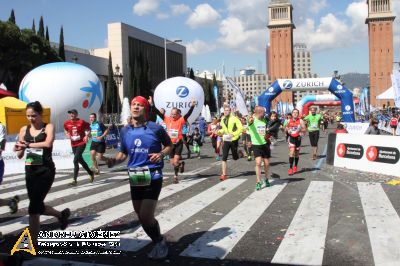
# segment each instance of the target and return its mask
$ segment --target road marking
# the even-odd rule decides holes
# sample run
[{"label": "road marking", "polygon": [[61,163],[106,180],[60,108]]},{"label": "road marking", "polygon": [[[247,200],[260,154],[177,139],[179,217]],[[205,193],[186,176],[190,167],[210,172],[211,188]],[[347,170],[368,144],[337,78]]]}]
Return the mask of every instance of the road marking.
[{"label": "road marking", "polygon": [[[3,182],[5,182],[1,184],[7,183],[6,184],[12,181],[19,180],[19,179],[24,180],[25,180],[25,174],[15,174],[17,175],[12,175],[4,176],[3,178]],[[6,165],[5,167],[7,167]]]},{"label": "road marking", "polygon": [[357,184],[366,221],[375,265],[399,265],[400,259],[400,232],[399,227],[400,223],[400,219],[396,211],[387,196],[380,183],[374,183],[358,182]]},{"label": "road marking", "polygon": [[279,194],[285,187],[287,182],[276,184],[274,181],[272,187],[264,189],[260,191],[255,191],[224,217],[191,245],[180,254],[181,256],[185,256],[207,258],[213,258],[224,259],[225,257],[233,248],[259,218]]},{"label": "road marking", "polygon": [[[85,217],[73,224],[68,227],[68,231],[74,230],[77,231],[85,230],[90,231],[109,223],[133,212],[132,200],[128,201],[108,209],[102,211],[90,216]],[[159,198],[161,200],[183,190],[203,181],[207,178],[197,178],[195,179],[186,179],[182,180],[177,184],[169,185],[162,188]]]},{"label": "road marking", "polygon": [[[2,198],[6,198],[11,197],[15,195],[20,195],[27,194],[26,188],[11,192],[1,193]],[[8,189],[24,185],[24,187],[26,183],[25,178],[24,180],[6,184],[2,184],[2,190],[4,189]],[[67,180],[64,180],[60,181],[54,182],[52,187],[56,187],[60,185],[70,183],[71,181],[72,180],[65,181]],[[66,177],[67,175],[56,174],[55,179],[56,180],[60,178]]]},{"label": "road marking", "polygon": [[[315,171],[314,169],[312,173],[317,173],[318,169],[319,171],[322,164],[326,158],[326,157],[322,158],[320,158],[317,162],[317,164],[315,166]],[[325,144],[324,150],[322,154],[323,155],[321,156],[326,156],[327,152],[327,144]]]},{"label": "road marking", "polygon": [[287,231],[283,240],[280,245],[271,262],[281,264],[312,265],[321,265],[323,260],[323,255],[325,247],[325,241],[329,217],[330,205],[333,186],[333,182],[329,181],[312,181],[309,186],[297,211]]},{"label": "road marking", "polygon": [[[215,201],[228,193],[247,180],[245,179],[230,179],[223,182],[221,182],[201,193],[174,207],[163,212],[156,217],[160,224],[162,234],[164,234],[200,211]],[[151,242],[150,239],[144,231],[142,227],[138,227],[138,229],[128,235],[121,235],[120,245],[119,250],[130,251],[137,251]]]}]

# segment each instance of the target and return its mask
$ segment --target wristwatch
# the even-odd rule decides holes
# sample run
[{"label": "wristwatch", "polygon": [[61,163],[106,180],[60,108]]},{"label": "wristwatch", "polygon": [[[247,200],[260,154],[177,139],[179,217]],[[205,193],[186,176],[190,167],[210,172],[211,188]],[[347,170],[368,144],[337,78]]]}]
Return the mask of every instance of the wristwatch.
[{"label": "wristwatch", "polygon": [[162,159],[166,156],[165,155],[161,150],[160,152]]}]

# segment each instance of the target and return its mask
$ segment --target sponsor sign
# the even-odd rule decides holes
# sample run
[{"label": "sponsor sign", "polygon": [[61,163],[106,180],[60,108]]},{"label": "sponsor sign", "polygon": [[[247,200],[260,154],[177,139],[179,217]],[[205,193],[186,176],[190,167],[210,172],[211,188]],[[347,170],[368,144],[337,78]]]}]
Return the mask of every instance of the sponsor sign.
[{"label": "sponsor sign", "polygon": [[311,78],[309,79],[278,79],[279,86],[284,90],[313,90],[324,89],[328,89],[332,80],[332,78]]},{"label": "sponsor sign", "polygon": [[344,124],[344,125],[349,134],[360,134],[360,135],[364,134],[369,126],[369,123],[365,123],[357,122],[352,123],[348,122],[349,123],[343,122],[341,123]]},{"label": "sponsor sign", "polygon": [[400,139],[394,136],[376,135],[360,135],[355,138],[352,134],[337,134],[336,137],[334,166],[369,172],[389,175],[394,176],[400,176]]}]

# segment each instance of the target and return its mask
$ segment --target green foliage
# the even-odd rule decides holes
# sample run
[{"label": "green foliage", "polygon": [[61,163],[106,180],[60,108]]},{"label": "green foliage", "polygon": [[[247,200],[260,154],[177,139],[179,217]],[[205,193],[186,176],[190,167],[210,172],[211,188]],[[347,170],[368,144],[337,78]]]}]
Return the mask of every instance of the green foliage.
[{"label": "green foliage", "polygon": [[18,94],[18,89],[21,82],[25,75],[34,68],[41,65],[52,62],[57,62],[61,61],[56,52],[50,46],[48,42],[29,29],[20,30],[18,26],[11,22],[6,22],[0,21],[0,81],[4,83],[10,91],[12,91]]},{"label": "green foliage", "polygon": [[195,77],[194,72],[192,68],[190,68],[190,72],[189,77],[190,79],[195,80]]},{"label": "green foliage", "polygon": [[10,22],[14,24],[16,24],[15,13],[14,14],[14,9],[12,9],[10,16],[8,20]]},{"label": "green foliage", "polygon": [[50,42],[49,35],[48,27],[46,25],[46,30],[45,37],[48,42]]},{"label": "green foliage", "polygon": [[149,61],[147,57],[145,59],[142,54],[140,54],[135,58],[133,68],[131,67],[129,70],[129,87],[128,92],[126,96],[130,99],[135,96],[139,95],[147,98],[147,97],[151,95],[151,69]]},{"label": "green foliage", "polygon": [[44,25],[43,18],[41,15],[39,23],[39,29],[37,33],[40,37],[45,38]]},{"label": "green foliage", "polygon": [[32,29],[33,33],[37,34],[36,33],[35,20],[33,19],[31,31]]},{"label": "green foliage", "polygon": [[61,26],[59,42],[59,49],[58,54],[60,58],[64,61],[65,61],[65,56],[64,41],[63,26]]},{"label": "green foliage", "polygon": [[209,84],[206,74],[204,74],[204,85],[203,83],[204,98],[205,104],[210,105],[210,93]]}]

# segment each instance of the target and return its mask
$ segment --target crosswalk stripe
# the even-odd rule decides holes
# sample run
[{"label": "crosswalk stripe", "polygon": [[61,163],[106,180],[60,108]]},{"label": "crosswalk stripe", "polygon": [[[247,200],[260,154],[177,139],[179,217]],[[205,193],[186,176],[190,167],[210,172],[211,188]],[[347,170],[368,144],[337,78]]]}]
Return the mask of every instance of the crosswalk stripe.
[{"label": "crosswalk stripe", "polygon": [[387,196],[382,187],[379,183],[372,183],[358,182],[357,185],[363,208],[368,230],[375,265],[399,265],[400,261],[400,232],[399,228],[400,224],[400,218]]},{"label": "crosswalk stripe", "polygon": [[[247,180],[243,179],[231,179],[220,183],[208,189],[180,204],[158,215],[156,218],[159,221],[162,233],[163,234],[169,231],[203,209],[210,204],[228,193]],[[119,250],[130,251],[137,251],[151,242],[150,238],[147,236],[142,227],[139,227],[136,231],[128,235],[121,235],[120,245]]]},{"label": "crosswalk stripe", "polygon": [[[11,192],[1,193],[2,197],[6,198],[11,197],[15,195],[20,195],[27,194],[26,188],[24,188],[19,190]],[[1,189],[8,189],[24,185],[26,184],[25,178],[24,180],[6,184],[2,185]],[[61,184],[66,184],[70,182],[71,182],[71,180],[65,181],[67,180],[63,180],[55,182],[54,182],[52,187],[55,187],[60,185]],[[57,178],[62,178],[66,176],[67,175],[61,175],[57,174],[55,177],[55,180],[59,179]]]},{"label": "crosswalk stripe", "polygon": [[[25,174],[18,174],[20,175],[10,176],[5,176],[3,177],[3,181],[2,186],[5,183],[10,183],[8,182],[19,180],[19,179],[24,180],[25,176]],[[7,167],[6,165],[5,167]]]},{"label": "crosswalk stripe", "polygon": [[[68,231],[82,231],[80,230],[87,231],[93,230],[113,221],[119,218],[134,212],[131,199],[128,201],[123,203],[95,214],[94,217],[90,216],[84,218],[80,220],[75,224],[73,224],[68,227]],[[169,185],[162,188],[159,198],[161,200],[185,189],[203,181],[207,179],[204,178],[198,178],[194,179],[186,179],[182,180],[177,184]]]},{"label": "crosswalk stripe", "polygon": [[273,181],[272,187],[264,189],[260,191],[255,191],[224,217],[191,245],[180,254],[182,256],[225,259],[225,257],[240,240],[264,212],[285,187],[287,182],[278,183]]},{"label": "crosswalk stripe", "polygon": [[287,231],[283,240],[280,245],[271,262],[274,263],[285,264],[308,265],[322,265],[328,222],[329,218],[330,204],[333,186],[333,182],[329,181],[312,181],[309,186],[297,211]]},{"label": "crosswalk stripe", "polygon": [[[120,181],[127,180],[127,176],[118,176],[96,181],[93,183],[88,183],[84,185],[81,185],[77,187],[71,187],[67,189],[55,192],[50,192],[46,197],[45,202],[49,202],[56,199],[87,191],[93,189],[99,188],[111,184],[107,181]],[[21,201],[18,204],[20,209],[29,207],[29,199],[26,199]],[[72,180],[62,180],[55,183],[58,183],[54,186],[52,188],[70,183]],[[0,207],[0,215],[10,212],[8,207]],[[8,196],[10,197],[14,195],[20,195],[24,193],[18,193],[19,191],[14,192],[8,192],[12,195]],[[23,189],[26,195],[26,189]],[[3,198],[3,193],[2,196]]]}]

